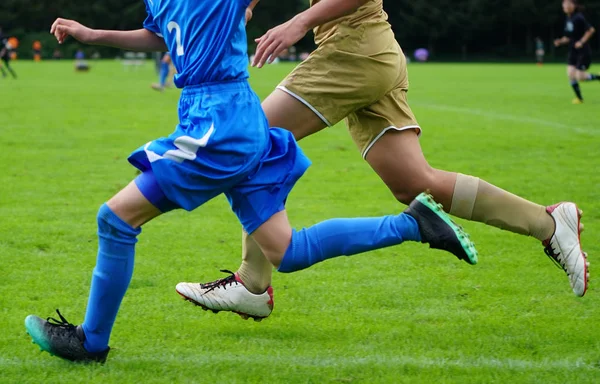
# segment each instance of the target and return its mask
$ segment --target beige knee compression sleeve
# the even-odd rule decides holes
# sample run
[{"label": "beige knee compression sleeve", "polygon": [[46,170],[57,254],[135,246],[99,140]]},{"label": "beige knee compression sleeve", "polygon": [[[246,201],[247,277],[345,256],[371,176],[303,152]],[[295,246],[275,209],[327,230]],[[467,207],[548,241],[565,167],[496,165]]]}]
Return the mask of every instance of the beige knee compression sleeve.
[{"label": "beige knee compression sleeve", "polygon": [[240,278],[248,290],[256,294],[262,293],[267,289],[271,282],[273,266],[265,257],[258,245],[254,240],[243,231],[242,240],[242,262],[240,267],[237,272]]},{"label": "beige knee compression sleeve", "polygon": [[457,173],[457,177],[450,210],[450,214],[466,219],[480,222],[513,232],[534,237],[542,241],[552,236],[554,229],[554,222],[551,216],[547,214],[545,207],[531,202],[501,189],[478,178]]}]

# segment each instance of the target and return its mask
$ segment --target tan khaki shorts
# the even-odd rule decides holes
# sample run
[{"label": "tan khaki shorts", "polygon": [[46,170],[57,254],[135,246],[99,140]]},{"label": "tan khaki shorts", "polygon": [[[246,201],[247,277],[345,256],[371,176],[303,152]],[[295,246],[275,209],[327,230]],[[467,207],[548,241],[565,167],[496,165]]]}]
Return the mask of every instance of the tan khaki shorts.
[{"label": "tan khaki shorts", "polygon": [[373,144],[388,130],[417,129],[420,134],[420,128],[407,102],[408,79],[405,56],[395,39],[392,31],[387,23],[366,24],[355,29],[340,24],[337,32],[321,44],[305,61],[298,65],[278,87],[309,107],[330,127],[345,118],[352,137],[364,157]]}]

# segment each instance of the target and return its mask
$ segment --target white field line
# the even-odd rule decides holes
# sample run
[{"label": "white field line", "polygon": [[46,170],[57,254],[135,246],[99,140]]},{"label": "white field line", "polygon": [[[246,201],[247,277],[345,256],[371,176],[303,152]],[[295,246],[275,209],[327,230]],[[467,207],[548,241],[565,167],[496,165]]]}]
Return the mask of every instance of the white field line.
[{"label": "white field line", "polygon": [[424,103],[420,103],[411,103],[412,106],[439,111],[444,111],[467,114],[484,117],[497,120],[501,120],[513,122],[519,124],[525,123],[549,127],[569,131],[596,136],[600,135],[600,123],[597,128],[589,127],[580,127],[538,118],[508,114],[485,110],[437,104]]},{"label": "white field line", "polygon": [[[129,357],[123,353],[113,358],[114,364],[124,364],[147,363],[162,365],[171,363],[201,366],[218,363],[263,365],[272,367],[279,365],[306,367],[341,369],[345,366],[350,367],[360,366],[397,368],[399,366],[405,366],[423,368],[495,369],[519,370],[523,371],[536,370],[546,371],[550,370],[577,371],[581,370],[600,371],[600,365],[587,362],[581,359],[573,360],[552,360],[548,359],[536,360],[505,359],[481,356],[473,359],[465,358],[459,359],[404,356],[378,356],[374,355],[359,357],[302,357],[290,355],[272,355],[266,356],[256,355],[252,356],[216,355],[179,356],[167,354],[159,358]],[[32,359],[23,359],[0,357],[0,367],[37,367],[41,363],[38,359],[39,355],[32,351]],[[57,359],[44,352],[43,357],[49,359]],[[111,363],[110,355],[107,364]]]}]

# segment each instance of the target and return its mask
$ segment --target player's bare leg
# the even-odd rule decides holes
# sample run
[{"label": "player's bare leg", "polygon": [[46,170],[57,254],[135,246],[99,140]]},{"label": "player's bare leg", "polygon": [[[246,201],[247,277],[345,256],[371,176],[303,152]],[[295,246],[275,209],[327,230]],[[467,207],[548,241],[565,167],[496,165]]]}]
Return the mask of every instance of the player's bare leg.
[{"label": "player's bare leg", "polygon": [[[235,274],[223,269],[230,276],[208,283],[189,286],[178,286],[178,292],[183,293],[185,298],[194,295],[202,295],[202,300],[193,301],[205,309],[210,309],[216,312],[234,307],[236,312],[244,318],[252,317],[257,321],[269,316],[273,308],[273,289],[271,285],[273,266],[265,256],[253,237],[242,231],[242,263]],[[297,99],[282,90],[276,89],[261,103],[267,117],[270,126],[282,126],[292,132],[297,140],[317,132],[325,128],[326,124],[308,107]],[[226,293],[227,297],[224,303],[222,293]],[[196,292],[186,292],[187,288]]]},{"label": "player's bare leg", "polygon": [[585,82],[597,80],[600,80],[600,75],[596,74],[594,74],[586,70],[579,70],[577,69],[573,66],[568,66],[567,72],[569,79],[573,79],[578,81]]},{"label": "player's bare leg", "polygon": [[[273,266],[278,267],[291,241],[292,231],[285,209],[277,213],[255,231],[254,236],[250,236],[243,232],[243,254],[244,258],[240,271],[245,269],[249,280],[244,280],[240,272],[234,273],[227,270],[221,270],[230,276],[207,283],[192,283],[184,282],[177,284],[176,291],[180,296],[205,310],[210,310],[215,313],[222,311],[231,311],[238,314],[244,319],[252,318],[256,321],[260,321],[270,315],[274,307],[273,290],[270,284]],[[256,286],[262,282],[262,288],[253,293],[248,287],[250,281]],[[261,242],[262,248],[255,239],[256,235]]]},{"label": "player's bare leg", "polygon": [[[415,130],[399,131],[390,130],[371,147],[366,159],[400,202],[408,203],[421,191],[430,189],[436,200],[442,203],[451,214],[462,218],[481,222],[514,232],[534,237],[545,243],[548,252],[565,270],[569,276],[573,290],[578,295],[583,295],[587,286],[587,266],[584,255],[579,248],[579,227],[571,222],[579,222],[577,208],[574,212],[571,205],[563,205],[558,211],[566,211],[566,215],[548,214],[545,207],[535,204],[505,191],[477,178],[431,168],[424,157]],[[278,90],[262,103],[271,125],[287,127],[299,139],[323,129],[325,125],[312,110],[288,94]],[[242,265],[236,274],[229,277],[229,281],[236,281],[241,290],[256,296],[248,296],[248,302],[255,301],[257,295],[268,295],[272,305],[272,289],[270,285],[272,270],[271,264],[265,257],[251,236],[245,236]],[[227,279],[220,279],[215,284],[221,284]],[[555,219],[560,228],[555,231]],[[266,307],[261,313],[267,313]]]},{"label": "player's bare leg", "polygon": [[318,132],[327,127],[326,123],[312,109],[290,94],[280,89],[275,89],[261,104],[271,127],[283,127],[288,131],[292,132],[297,141]]},{"label": "player's bare leg", "polygon": [[107,202],[108,207],[122,220],[132,227],[136,228],[140,227],[144,224],[162,214],[162,212],[149,202],[140,191],[136,184],[132,181],[124,188],[114,196]]},{"label": "player's bare leg", "polygon": [[596,80],[600,80],[600,75],[590,73],[586,71],[579,70],[575,66],[569,65],[567,68],[567,75],[576,97],[573,101],[573,104],[582,104],[584,100],[582,94],[579,82],[587,82]]},{"label": "player's bare leg", "polygon": [[[308,107],[297,99],[282,90],[276,89],[261,103],[271,127],[283,127],[292,132],[297,140],[301,139],[326,128],[326,124]],[[265,292],[271,283],[272,273],[272,265],[263,255],[255,241],[244,233],[243,235],[242,262],[238,270],[237,274],[248,290],[256,295]]]},{"label": "player's bare leg", "polygon": [[[16,73],[12,68],[10,64],[9,60],[4,60],[3,58],[4,65],[9,72],[15,80],[17,78],[17,74]],[[2,70],[3,77],[6,77],[6,73],[5,73],[4,69],[1,68],[1,65],[0,67],[1,72]]]},{"label": "player's bare leg", "polygon": [[[399,244],[405,241],[417,241],[429,244],[431,248],[444,250],[471,264],[477,264],[477,252],[469,237],[460,226],[453,222],[443,209],[429,194],[422,193],[413,200],[405,211],[396,215],[366,218],[330,219],[298,231],[292,230],[285,211],[278,212],[251,234],[267,260],[281,272],[288,273],[299,271],[326,260],[340,256],[349,256]],[[187,300],[213,312],[230,311],[240,314],[244,318],[252,318],[259,320],[269,315],[273,307],[272,294],[254,295],[245,288],[242,282],[234,276],[210,284],[190,283],[179,283],[176,288],[177,292]]]},{"label": "player's bare leg", "polygon": [[391,130],[382,136],[371,148],[366,157],[367,161],[383,180],[397,199],[406,204],[421,190],[430,190],[435,199],[443,204],[450,214],[465,219],[480,222],[516,233],[536,238],[544,243],[548,255],[558,262],[568,275],[574,293],[579,296],[583,296],[587,288],[588,277],[586,256],[581,249],[579,237],[582,227],[580,227],[580,212],[573,203],[563,203],[554,208],[549,208],[536,204],[503,190],[476,177],[453,173],[433,168],[428,164],[422,153],[416,132],[412,130],[402,131]]}]

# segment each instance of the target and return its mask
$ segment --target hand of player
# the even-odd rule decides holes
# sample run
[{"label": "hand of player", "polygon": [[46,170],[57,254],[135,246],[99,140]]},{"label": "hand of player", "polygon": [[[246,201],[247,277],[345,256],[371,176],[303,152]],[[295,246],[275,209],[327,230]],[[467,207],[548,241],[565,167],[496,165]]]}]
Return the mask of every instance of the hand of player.
[{"label": "hand of player", "polygon": [[252,65],[261,68],[266,62],[271,63],[286,49],[298,42],[308,31],[307,27],[303,25],[299,18],[293,18],[287,22],[271,29],[262,36],[254,40],[258,43]]},{"label": "hand of player", "polygon": [[246,24],[251,20],[253,16],[253,12],[250,8],[246,8],[245,15],[245,22]]},{"label": "hand of player", "polygon": [[555,47],[559,47],[562,43],[561,39],[555,39],[554,41],[554,45]]},{"label": "hand of player", "polygon": [[580,49],[582,48],[584,44],[580,41],[577,41],[574,46],[576,49]]},{"label": "hand of player", "polygon": [[83,43],[89,43],[93,41],[95,31],[73,20],[64,19],[58,18],[53,24],[51,28],[50,33],[54,34],[59,44],[62,44],[65,40],[67,36],[71,36],[77,40]]}]

